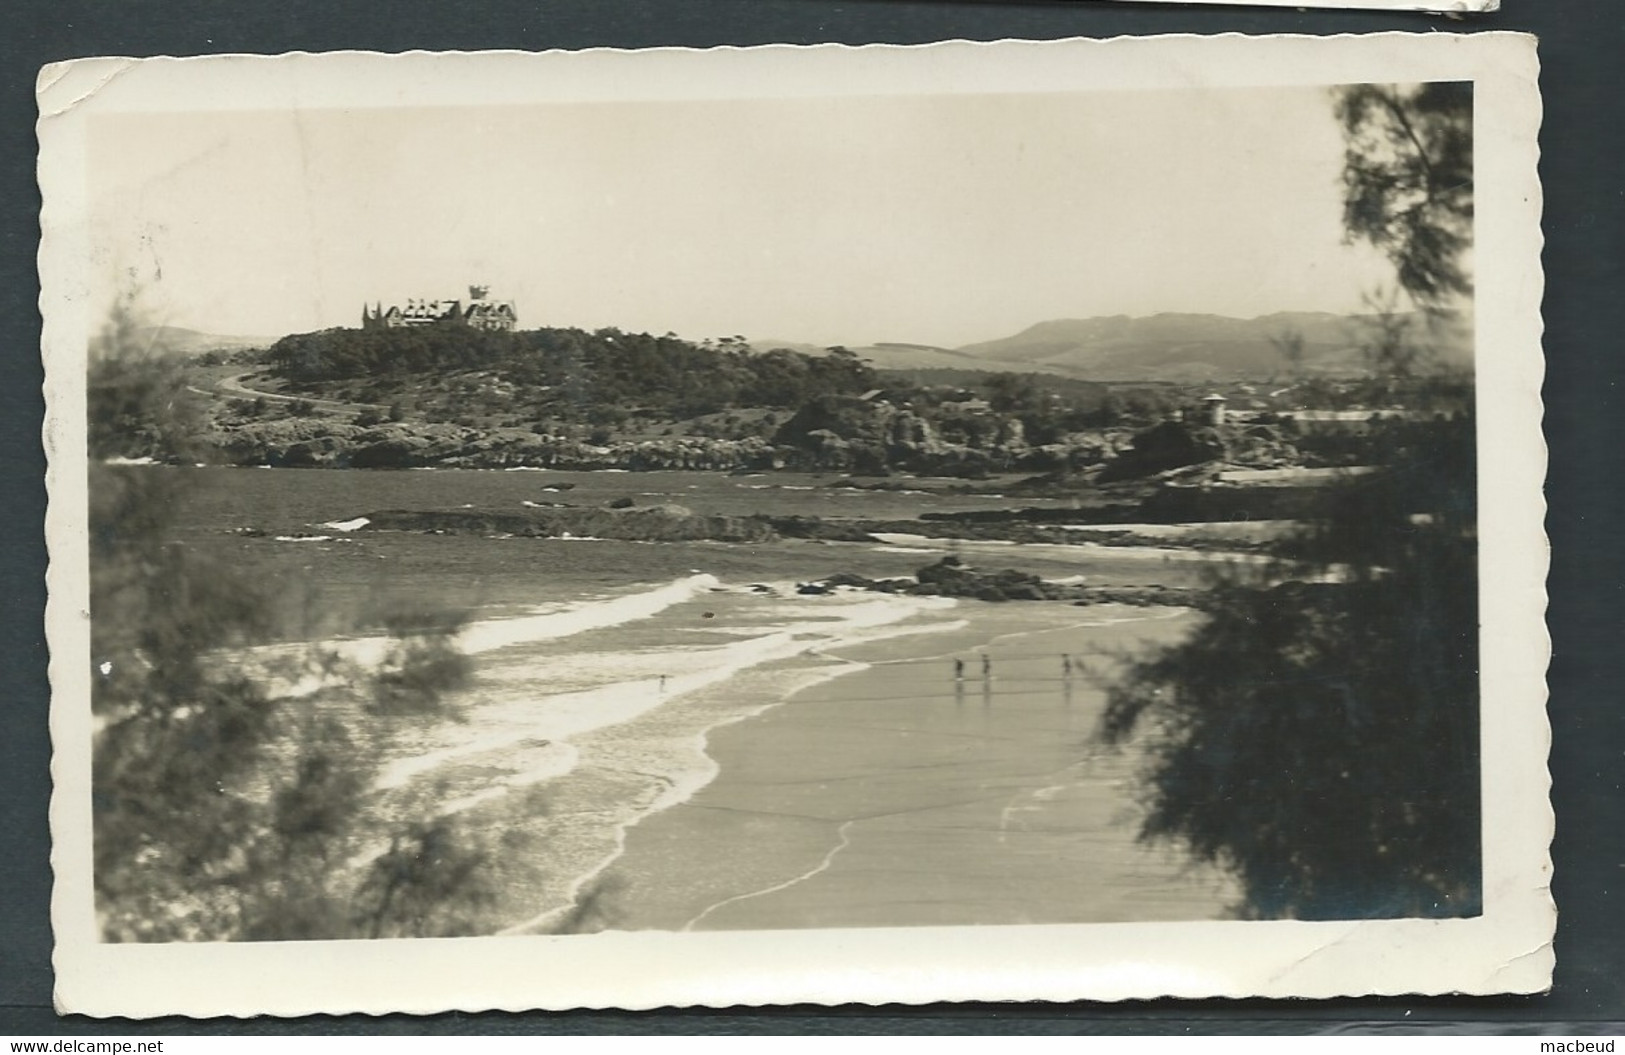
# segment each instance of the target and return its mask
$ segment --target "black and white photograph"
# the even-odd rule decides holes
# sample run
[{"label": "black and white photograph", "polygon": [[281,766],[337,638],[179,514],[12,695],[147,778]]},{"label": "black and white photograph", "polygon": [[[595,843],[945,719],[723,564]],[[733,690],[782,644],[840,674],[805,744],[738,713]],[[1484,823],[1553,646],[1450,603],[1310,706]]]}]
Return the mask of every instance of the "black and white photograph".
[{"label": "black and white photograph", "polygon": [[1538,991],[1551,976],[1542,611],[1539,264],[1533,49],[1526,37],[1227,38],[890,48],[100,60],[46,69],[40,88],[52,566],[51,607],[59,1003],[94,1014],[228,1013],[809,1001]]}]

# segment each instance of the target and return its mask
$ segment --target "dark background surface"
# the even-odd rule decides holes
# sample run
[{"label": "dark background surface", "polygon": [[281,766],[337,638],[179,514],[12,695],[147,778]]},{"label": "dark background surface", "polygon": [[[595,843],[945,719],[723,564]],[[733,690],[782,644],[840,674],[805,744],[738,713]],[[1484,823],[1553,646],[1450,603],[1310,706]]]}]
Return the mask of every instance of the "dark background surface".
[{"label": "dark background surface", "polygon": [[[0,658],[5,673],[0,758],[0,1034],[478,1034],[999,1033],[1618,1032],[1625,1017],[1625,849],[1625,734],[1622,501],[1618,474],[1625,443],[1622,399],[1625,201],[1621,146],[1625,19],[1619,0],[1503,0],[1505,11],[1456,19],[1420,14],[1105,2],[956,2],[952,0],[466,0],[218,2],[214,0],[14,0],[0,17],[0,210],[0,599]],[[506,1014],[145,1022],[58,1018],[50,1008],[48,692],[43,621],[45,564],[41,370],[35,261],[38,239],[33,83],[41,64],[72,57],[286,51],[693,46],[836,42],[855,44],[1167,33],[1354,33],[1494,30],[1531,31],[1543,38],[1545,249],[1549,529],[1553,550],[1549,620],[1555,653],[1550,672],[1558,962],[1553,991],[1528,998],[1022,1004]]]}]

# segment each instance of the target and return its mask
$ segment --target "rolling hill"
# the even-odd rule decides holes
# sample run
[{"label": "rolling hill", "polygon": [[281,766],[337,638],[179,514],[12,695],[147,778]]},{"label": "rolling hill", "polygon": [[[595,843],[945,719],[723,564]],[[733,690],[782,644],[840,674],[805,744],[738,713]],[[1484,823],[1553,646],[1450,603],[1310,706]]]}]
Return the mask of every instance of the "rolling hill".
[{"label": "rolling hill", "polygon": [[194,356],[212,352],[229,352],[252,348],[269,348],[278,338],[237,335],[212,334],[176,326],[148,326],[140,329],[140,339],[151,343],[153,347],[162,347],[172,352],[187,356]]},{"label": "rolling hill", "polygon": [[[1303,370],[1329,376],[1358,374],[1365,368],[1361,345],[1371,334],[1372,317],[1334,315],[1326,313],[1279,313],[1248,320],[1215,315],[1170,313],[1146,317],[1115,316],[1044,321],[1008,338],[965,346],[955,351],[1007,370],[1026,371],[1040,370],[1106,381],[1158,380],[1188,382],[1234,380],[1284,373],[1289,366],[1276,342],[1292,332],[1303,336]],[[1433,338],[1441,362],[1455,366],[1471,363],[1471,335],[1458,326]],[[1411,319],[1417,333],[1424,333],[1425,320],[1416,315]]]},{"label": "rolling hill", "polygon": [[[918,370],[947,369],[963,371],[995,372],[1011,369],[999,363],[985,360],[964,352],[930,345],[895,342],[879,342],[871,345],[854,346],[849,349],[873,367],[883,370]],[[773,339],[754,339],[749,342],[752,348],[760,352],[783,348],[809,355],[827,355],[827,348],[803,342]]]},{"label": "rolling hill", "polygon": [[[851,349],[878,370],[928,370],[1037,372],[1098,381],[1157,381],[1190,383],[1260,379],[1286,374],[1291,368],[1277,342],[1294,333],[1303,337],[1303,372],[1332,377],[1358,376],[1367,369],[1361,345],[1372,338],[1374,317],[1286,311],[1249,320],[1210,314],[1167,313],[1144,317],[1122,315],[1043,321],[1009,337],[952,348],[893,342],[856,346]],[[1472,365],[1472,334],[1459,320],[1429,334],[1427,321],[1418,314],[1408,317],[1416,335],[1434,344],[1441,364],[1459,367]],[[782,340],[752,340],[752,346],[761,351],[782,347],[815,356],[826,352],[821,346]]]}]

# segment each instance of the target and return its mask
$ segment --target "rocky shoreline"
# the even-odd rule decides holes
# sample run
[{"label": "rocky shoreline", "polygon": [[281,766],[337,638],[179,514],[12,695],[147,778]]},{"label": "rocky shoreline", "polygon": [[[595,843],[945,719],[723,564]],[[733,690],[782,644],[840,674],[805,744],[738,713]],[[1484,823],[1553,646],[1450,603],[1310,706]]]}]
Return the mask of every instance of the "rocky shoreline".
[{"label": "rocky shoreline", "polygon": [[[973,481],[1009,473],[1037,474],[1024,485],[1034,498],[1056,487],[1073,494],[1079,485],[1148,478],[1170,469],[1217,461],[1262,468],[1301,464],[1302,456],[1279,425],[1207,426],[1168,421],[1143,430],[1115,427],[1075,433],[1047,445],[1027,443],[1018,422],[992,414],[985,423],[992,431],[978,442],[949,442],[909,411],[860,401],[846,415],[826,420],[805,408],[774,434],[618,436],[604,428],[592,440],[539,426],[453,424],[445,421],[343,420],[309,414],[277,418],[219,417],[202,439],[209,458],[226,464],[297,468],[512,468],[739,471],[791,470],[852,473],[868,481],[850,480],[845,486],[897,490],[886,478],[897,472]],[[154,452],[134,449],[122,453],[133,458]]]},{"label": "rocky shoreline", "polygon": [[590,538],[638,541],[711,541],[759,543],[783,539],[880,544],[889,536],[1062,545],[1085,543],[1116,547],[1167,546],[1200,551],[1268,551],[1267,540],[1214,537],[1167,538],[1144,535],[1112,525],[1132,518],[1094,521],[1087,511],[1035,508],[971,514],[931,514],[908,520],[821,517],[806,515],[702,515],[672,503],[636,507],[629,498],[602,506],[582,506],[550,502],[531,502],[521,511],[466,509],[415,510],[395,509],[366,512],[351,519],[364,531],[395,531],[536,538]]},{"label": "rocky shoreline", "polygon": [[781,537],[761,518],[697,514],[680,506],[660,505],[643,507],[603,508],[540,505],[520,512],[497,512],[473,510],[383,510],[362,515],[358,531],[412,531],[439,534],[468,534],[538,538],[613,539],[631,541],[690,541],[705,540],[744,543],[766,542]]},{"label": "rocky shoreline", "polygon": [[312,417],[257,422],[213,430],[207,440],[226,464],[298,468],[402,469],[430,467],[490,469],[537,467],[564,470],[766,470],[783,467],[783,461],[775,447],[760,438],[725,440],[700,437],[676,437],[655,441],[623,441],[601,445],[514,428],[479,429],[444,423],[395,423],[365,426]]},{"label": "rocky shoreline", "polygon": [[[519,513],[466,510],[415,511],[382,509],[330,526],[353,532],[407,531],[437,534],[477,534],[488,537],[559,538],[668,542],[703,540],[758,544],[786,538],[877,543],[883,541],[859,527],[807,517],[697,515],[680,506],[665,504],[647,507],[593,508],[558,506],[531,508]],[[1159,585],[1107,586],[1052,582],[1019,570],[982,571],[968,566],[952,554],[919,570],[913,578],[873,579],[847,571],[798,585],[798,592],[809,595],[826,594],[842,588],[915,596],[937,596],[991,601],[1060,601],[1083,605],[1104,603],[1149,606],[1204,607],[1207,590]],[[996,538],[995,531],[983,527],[980,537]],[[919,528],[916,521],[898,525]]]}]

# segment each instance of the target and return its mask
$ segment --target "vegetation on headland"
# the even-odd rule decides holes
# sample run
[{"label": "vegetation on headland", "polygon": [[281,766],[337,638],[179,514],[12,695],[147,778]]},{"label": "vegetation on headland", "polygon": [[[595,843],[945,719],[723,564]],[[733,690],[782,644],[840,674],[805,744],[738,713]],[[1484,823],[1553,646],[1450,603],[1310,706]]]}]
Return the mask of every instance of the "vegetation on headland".
[{"label": "vegetation on headland", "polygon": [[[290,381],[280,373],[243,370],[265,356],[236,352],[229,364],[211,359],[188,370],[192,399],[209,404],[198,459],[212,463],[300,468],[512,468],[838,472],[877,478],[895,474],[954,477],[974,481],[1011,473],[1042,477],[1026,487],[1029,494],[1089,492],[1096,483],[1143,478],[1207,462],[1246,468],[1321,467],[1352,464],[1360,457],[1357,419],[1326,427],[1314,415],[1362,418],[1434,400],[1448,375],[1426,372],[1401,380],[1308,378],[1198,386],[1160,384],[1102,385],[1053,375],[986,373],[946,380],[872,371],[838,351],[822,357],[781,350],[757,354],[742,343],[709,348],[670,338],[636,340],[624,335],[587,343],[602,353],[586,381],[526,387],[496,367],[467,373],[391,371],[352,383]],[[653,392],[591,377],[624,378],[623,347],[696,350],[687,384],[729,395],[720,409],[684,418],[694,408],[662,387]],[[322,361],[320,349],[364,336],[368,347],[425,341],[424,331],[331,331],[283,341],[306,350],[296,360]],[[152,429],[124,428],[121,456],[175,460],[152,441]],[[1231,401],[1226,423],[1207,426],[1202,402],[1216,390]],[[784,384],[737,384],[737,373],[769,362]],[[507,348],[530,334],[463,335]]]},{"label": "vegetation on headland", "polygon": [[[411,399],[431,417],[478,419],[495,401],[509,418],[525,423],[552,422],[615,425],[638,413],[665,419],[691,418],[737,407],[793,408],[822,395],[861,393],[875,387],[875,371],[844,347],[816,357],[782,349],[755,354],[741,337],[694,343],[670,334],[659,336],[608,329],[547,328],[508,332],[481,331],[449,325],[375,330],[338,329],[286,336],[270,347],[265,359],[274,375],[292,386],[353,396],[355,402],[386,403],[396,399]],[[441,390],[420,383],[433,376],[457,381]]]},{"label": "vegetation on headland", "polygon": [[386,468],[417,466],[667,469],[855,468],[864,471],[936,469],[974,477],[1029,456],[1030,435],[1056,440],[1068,429],[1094,423],[1104,404],[1100,386],[1053,377],[1040,387],[1001,375],[980,376],[975,388],[918,384],[879,374],[844,348],[815,356],[783,349],[759,351],[734,338],[696,344],[670,336],[553,329],[494,334],[431,327],[417,330],[335,330],[286,337],[256,359],[240,352],[233,361],[262,368],[248,380],[275,393],[225,402],[214,411],[215,460],[236,464]]}]

